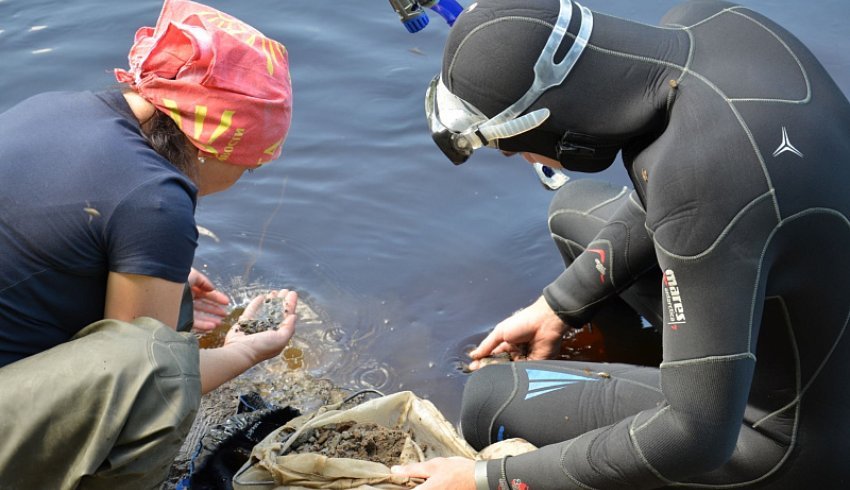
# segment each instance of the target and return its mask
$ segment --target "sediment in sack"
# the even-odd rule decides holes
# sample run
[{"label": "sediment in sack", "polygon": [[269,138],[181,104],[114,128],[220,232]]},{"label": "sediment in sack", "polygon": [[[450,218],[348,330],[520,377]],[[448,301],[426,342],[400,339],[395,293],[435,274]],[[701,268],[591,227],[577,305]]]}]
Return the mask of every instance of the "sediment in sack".
[{"label": "sediment in sack", "polygon": [[332,458],[347,458],[370,461],[384,464],[389,467],[400,464],[400,459],[408,433],[399,429],[392,429],[371,423],[357,423],[352,421],[329,424],[311,430],[302,435],[301,441],[290,447],[290,453],[310,453],[319,454]]}]

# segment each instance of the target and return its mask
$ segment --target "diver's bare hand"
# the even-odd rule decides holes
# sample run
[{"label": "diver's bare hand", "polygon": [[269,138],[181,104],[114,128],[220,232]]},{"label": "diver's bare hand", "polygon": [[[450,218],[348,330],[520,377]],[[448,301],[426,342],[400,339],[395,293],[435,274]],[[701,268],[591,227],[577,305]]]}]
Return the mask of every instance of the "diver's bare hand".
[{"label": "diver's bare hand", "polygon": [[423,490],[475,490],[474,468],[475,461],[459,457],[451,457],[449,458],[436,458],[420,463],[412,463],[401,466],[393,466],[390,471],[396,475],[414,478],[425,478],[425,482],[416,488]]},{"label": "diver's bare hand", "polygon": [[473,359],[469,366],[470,370],[474,371],[482,367],[479,360],[486,357],[505,352],[510,353],[513,359],[542,360],[556,358],[560,351],[560,344],[566,325],[549,306],[545,299],[541,296],[535,303],[500,322],[470,355]]},{"label": "diver's bare hand", "polygon": [[271,329],[263,332],[247,335],[238,328],[231,328],[226,336],[224,345],[244,348],[256,363],[277,356],[287,344],[294,333],[296,318],[295,311],[298,297],[296,292],[284,289],[259,296],[253,299],[240,317],[239,321],[253,320],[265,301],[269,299],[282,301],[283,313],[282,320],[275,331]]}]

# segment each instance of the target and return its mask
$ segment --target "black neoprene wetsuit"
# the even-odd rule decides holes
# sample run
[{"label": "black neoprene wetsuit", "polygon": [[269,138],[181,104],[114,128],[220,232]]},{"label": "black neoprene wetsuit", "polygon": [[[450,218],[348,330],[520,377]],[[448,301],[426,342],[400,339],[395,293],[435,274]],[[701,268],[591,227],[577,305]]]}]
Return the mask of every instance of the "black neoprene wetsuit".
[{"label": "black neoprene wetsuit", "polygon": [[[815,57],[790,33],[758,13],[726,2],[692,1],[669,11],[658,28],[598,14],[588,46],[564,85],[548,91],[532,109],[549,106],[553,115],[540,129],[499,143],[502,149],[555,156],[554,146],[565,131],[580,133],[586,142],[620,148],[635,191],[586,180],[569,182],[555,197],[549,215],[550,230],[569,267],[543,292],[548,303],[568,325],[583,325],[613,296],[621,296],[661,330],[664,359],[659,369],[624,365],[547,361],[487,367],[472,376],[465,391],[461,419],[463,434],[477,448],[505,438],[522,437],[541,447],[538,451],[487,464],[490,488],[497,489],[502,471],[511,487],[538,490],[581,488],[601,489],[688,486],[703,488],[847,488],[850,484],[850,339],[847,334],[850,302],[850,104]],[[558,1],[489,0],[462,14],[449,37],[442,77],[450,90],[492,116],[524,93],[534,76],[525,69],[503,69],[524,56],[532,65],[558,14]],[[493,72],[480,73],[499,63],[509,86]],[[577,161],[573,170],[600,170]],[[500,39],[504,49],[486,51]]]}]

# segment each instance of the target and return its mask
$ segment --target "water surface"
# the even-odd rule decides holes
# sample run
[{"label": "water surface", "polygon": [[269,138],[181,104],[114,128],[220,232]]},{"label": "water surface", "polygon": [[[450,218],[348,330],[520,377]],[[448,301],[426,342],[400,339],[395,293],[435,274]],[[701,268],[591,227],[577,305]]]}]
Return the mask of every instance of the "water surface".
[{"label": "water surface", "polygon": [[[296,334],[318,350],[309,369],[342,385],[378,388],[390,392],[408,388],[432,400],[452,419],[456,418],[464,378],[455,364],[498,321],[534,300],[563,267],[546,231],[545,216],[551,195],[542,189],[530,168],[518,159],[507,159],[491,151],[481,151],[467,164],[455,169],[431,142],[423,115],[423,90],[438,70],[448,28],[438,17],[420,34],[408,34],[385,0],[338,2],[295,0],[218,1],[208,3],[240,18],[284,43],[289,50],[294,91],[294,119],[282,159],[248,176],[227,192],[200,200],[197,222],[215,232],[220,242],[202,236],[195,263],[235,297],[248,285],[297,288],[323,321],[306,325]],[[155,24],[160,1],[98,0],[0,0],[0,111],[35,93],[51,90],[96,90],[113,85],[112,67],[126,67],[126,55],[138,26]],[[850,16],[850,4],[844,0],[755,0],[742,2],[786,26],[813,50],[847,95],[850,91],[850,36],[846,23]],[[675,1],[589,0],[583,3],[594,9],[654,25]],[[600,176],[624,184],[627,176],[618,165]]]}]

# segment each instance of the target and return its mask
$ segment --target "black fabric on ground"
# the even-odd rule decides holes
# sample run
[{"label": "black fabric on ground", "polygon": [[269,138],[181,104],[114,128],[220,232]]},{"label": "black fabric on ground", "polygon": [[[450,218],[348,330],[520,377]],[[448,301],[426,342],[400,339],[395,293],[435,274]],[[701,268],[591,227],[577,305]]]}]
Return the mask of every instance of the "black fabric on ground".
[{"label": "black fabric on ground", "polygon": [[253,447],[264,439],[267,435],[301,414],[298,410],[288,407],[270,406],[256,393],[241,396],[237,415],[228,418],[223,424],[213,427],[201,440],[196,454],[192,461],[189,478],[189,487],[193,490],[232,490],[232,478],[250,457]]}]

